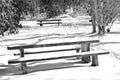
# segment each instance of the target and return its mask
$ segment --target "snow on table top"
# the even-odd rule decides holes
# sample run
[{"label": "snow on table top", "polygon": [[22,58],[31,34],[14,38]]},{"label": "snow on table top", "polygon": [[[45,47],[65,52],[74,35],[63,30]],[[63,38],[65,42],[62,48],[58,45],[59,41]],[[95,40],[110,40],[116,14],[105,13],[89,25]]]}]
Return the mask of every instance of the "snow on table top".
[{"label": "snow on table top", "polygon": [[[94,43],[99,42],[99,39],[95,38],[91,38],[85,37],[83,38],[70,38],[58,39],[59,38],[45,40],[41,41],[37,44],[35,45],[41,44],[39,45],[50,44],[54,44],[65,43],[69,43],[76,42],[83,43],[87,42],[90,43]],[[9,47],[13,47],[16,46],[16,47],[20,45],[12,45]],[[25,46],[24,44],[20,46]],[[29,46],[29,45],[25,45],[27,46]],[[33,43],[33,45],[34,45],[34,44]],[[31,46],[32,46],[32,45],[31,44]]]}]

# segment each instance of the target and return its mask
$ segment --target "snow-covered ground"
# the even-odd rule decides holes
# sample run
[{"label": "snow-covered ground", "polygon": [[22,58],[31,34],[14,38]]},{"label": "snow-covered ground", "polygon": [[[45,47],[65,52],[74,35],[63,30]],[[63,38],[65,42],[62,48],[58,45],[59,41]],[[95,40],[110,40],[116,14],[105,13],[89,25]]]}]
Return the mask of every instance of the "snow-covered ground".
[{"label": "snow-covered ground", "polygon": [[30,71],[29,74],[23,75],[16,74],[20,72],[19,68],[19,64],[12,65],[8,65],[7,63],[9,59],[17,58],[19,56],[13,56],[13,54],[19,52],[17,51],[9,51],[7,50],[7,46],[18,45],[34,44],[38,44],[42,41],[49,40],[47,41],[52,41],[60,39],[69,38],[77,38],[82,39],[80,38],[88,37],[89,34],[92,30],[91,24],[89,22],[89,17],[84,16],[77,18],[73,18],[68,15],[63,15],[58,17],[62,19],[62,23],[60,26],[54,25],[46,25],[40,26],[35,24],[38,22],[34,21],[25,21],[20,23],[25,26],[27,26],[22,29],[21,28],[19,34],[1,37],[0,40],[0,80],[46,80],[120,80],[120,40],[120,28],[119,26],[120,24],[118,20],[113,26],[110,33],[108,33],[103,36],[94,36],[91,38],[96,38],[100,40],[100,42],[101,43],[92,45],[92,50],[96,50],[100,49],[107,50],[111,53],[108,55],[100,55],[99,58],[99,66],[95,67],[88,66],[91,64],[80,64],[78,60],[70,60],[66,59],[60,60],[56,60],[43,62],[39,62],[29,63],[29,66],[28,71]]}]

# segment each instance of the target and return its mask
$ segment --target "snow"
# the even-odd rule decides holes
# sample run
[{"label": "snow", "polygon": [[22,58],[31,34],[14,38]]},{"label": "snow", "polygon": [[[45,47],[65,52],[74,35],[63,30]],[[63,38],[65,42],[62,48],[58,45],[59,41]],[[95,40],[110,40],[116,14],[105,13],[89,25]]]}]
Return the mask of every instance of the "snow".
[{"label": "snow", "polygon": [[[71,25],[66,25],[68,26],[62,25],[59,26],[55,25],[48,25],[40,26],[35,24],[38,22],[34,21],[25,21],[20,23],[25,26],[27,26],[22,29],[21,28],[19,34],[6,36],[0,38],[0,80],[120,80],[120,34],[120,30],[119,25],[120,25],[119,21],[116,21],[111,29],[111,32],[106,34],[103,36],[91,37],[100,40],[100,43],[91,45],[92,48],[90,49],[95,50],[106,50],[110,52],[110,54],[106,55],[101,55],[97,58],[99,58],[99,66],[94,67],[90,66],[90,63],[86,64],[82,64],[78,61],[80,60],[72,59],[64,59],[49,61],[40,62],[28,63],[28,71],[31,71],[27,74],[23,75],[17,74],[20,72],[19,67],[21,65],[17,64],[11,65],[8,64],[8,60],[16,58],[19,58],[19,56],[15,56],[12,54],[20,52],[18,50],[14,51],[14,50],[9,51],[7,50],[7,46],[19,45],[34,44],[46,43],[46,41],[52,43],[58,42],[60,39],[64,41],[62,42],[68,41],[74,39],[76,40],[88,38],[87,36],[88,36],[92,29],[89,22],[88,22],[89,17],[87,16],[82,16],[78,18],[72,18],[71,16],[67,15],[63,15],[61,16],[57,17],[62,19],[62,23],[65,24],[73,24]],[[42,49],[43,51],[47,49]],[[37,53],[36,56],[39,56]],[[73,46],[68,46],[71,47]],[[30,50],[33,51],[35,50]]]}]

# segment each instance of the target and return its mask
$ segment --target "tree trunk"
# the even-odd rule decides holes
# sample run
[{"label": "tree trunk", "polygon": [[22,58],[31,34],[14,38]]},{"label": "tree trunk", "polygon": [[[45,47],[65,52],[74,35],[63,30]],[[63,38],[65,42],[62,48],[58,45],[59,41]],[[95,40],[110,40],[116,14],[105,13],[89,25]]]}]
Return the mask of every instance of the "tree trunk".
[{"label": "tree trunk", "polygon": [[93,29],[92,28],[92,33],[95,33],[96,31],[96,22],[95,9],[95,4],[93,0],[90,1],[91,11],[92,15],[91,16]]},{"label": "tree trunk", "polygon": [[101,28],[99,24],[98,27],[98,34],[101,34]]},{"label": "tree trunk", "polygon": [[96,24],[95,15],[93,11],[92,13],[92,27],[93,25],[92,33],[96,33]]},{"label": "tree trunk", "polygon": [[105,26],[99,25],[98,23],[98,34],[102,34],[100,35],[105,34]]}]

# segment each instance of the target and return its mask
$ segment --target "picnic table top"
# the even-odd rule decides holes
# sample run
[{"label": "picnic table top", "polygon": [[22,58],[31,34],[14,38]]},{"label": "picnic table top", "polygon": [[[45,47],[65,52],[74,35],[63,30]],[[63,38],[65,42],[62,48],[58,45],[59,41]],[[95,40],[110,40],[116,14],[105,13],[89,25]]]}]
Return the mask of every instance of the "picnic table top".
[{"label": "picnic table top", "polygon": [[9,46],[8,47],[9,50],[14,49],[24,48],[28,48],[41,47],[48,47],[53,46],[66,45],[80,44],[83,43],[94,43],[99,42],[99,40],[94,38],[65,38],[63,39],[54,39],[44,40],[39,43],[40,44],[33,45],[35,44],[31,45],[23,45],[21,46],[17,45]]},{"label": "picnic table top", "polygon": [[40,20],[36,20],[39,21],[61,21],[61,19],[38,19]]}]

